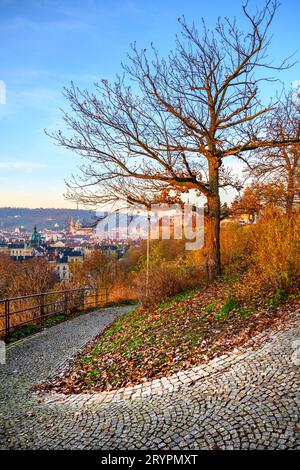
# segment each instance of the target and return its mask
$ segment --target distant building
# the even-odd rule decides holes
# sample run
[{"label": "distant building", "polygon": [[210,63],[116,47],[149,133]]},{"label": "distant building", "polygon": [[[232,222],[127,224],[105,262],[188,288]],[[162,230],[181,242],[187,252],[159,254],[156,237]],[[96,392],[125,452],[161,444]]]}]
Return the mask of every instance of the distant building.
[{"label": "distant building", "polygon": [[15,260],[27,260],[33,258],[34,252],[33,254],[34,249],[29,246],[25,243],[12,243],[8,244],[8,251],[10,256]]},{"label": "distant building", "polygon": [[7,243],[5,240],[0,240],[0,253],[5,254],[9,254],[9,251]]},{"label": "distant building", "polygon": [[60,241],[58,241],[49,245],[53,248],[64,248],[66,246],[64,242]]},{"label": "distant building", "polygon": [[70,270],[70,262],[73,261],[82,262],[83,260],[83,255],[81,251],[70,249],[65,249],[65,250],[61,252],[57,260],[55,269],[58,276],[61,281],[64,280],[69,280],[72,278],[72,274]]},{"label": "distant building", "polygon": [[21,240],[13,241],[5,246],[3,246],[1,252],[5,252],[9,254],[13,259],[17,261],[30,259],[36,256],[44,256],[43,250],[41,248],[41,236],[38,232],[36,226],[35,226],[33,231],[31,235],[28,240]]},{"label": "distant building", "polygon": [[35,224],[34,229],[29,239],[29,247],[34,248],[39,248],[41,243],[41,235],[37,232],[37,228]]},{"label": "distant building", "polygon": [[70,219],[72,220],[68,223],[68,230],[67,234],[69,237],[88,236],[92,235],[93,231],[93,227],[84,227],[81,225],[79,220],[74,221],[74,219]]},{"label": "distant building", "polygon": [[52,265],[56,273],[61,281],[68,281],[73,277],[70,268],[72,261],[80,262],[92,255],[94,249],[100,249],[116,258],[122,257],[128,247],[125,238],[123,241],[112,238],[103,240],[99,244],[99,239],[93,232],[93,227],[82,227],[79,221],[71,220],[69,227],[69,231],[56,232],[52,230],[46,229],[39,231],[35,225],[32,233],[8,231],[4,230],[0,230],[0,254],[5,253],[11,256],[14,260],[19,262],[37,258],[44,258]]},{"label": "distant building", "polygon": [[56,266],[55,270],[60,280],[61,281],[66,280],[70,280],[71,276],[71,274],[68,261],[67,258],[62,258],[57,264],[56,262]]}]

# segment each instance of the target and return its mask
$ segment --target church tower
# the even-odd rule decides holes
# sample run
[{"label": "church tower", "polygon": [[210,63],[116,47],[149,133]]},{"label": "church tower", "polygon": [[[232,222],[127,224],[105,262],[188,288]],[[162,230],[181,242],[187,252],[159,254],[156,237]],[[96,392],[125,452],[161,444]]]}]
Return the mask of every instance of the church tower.
[{"label": "church tower", "polygon": [[34,229],[29,239],[29,244],[30,248],[37,248],[40,246],[41,238],[40,234],[37,232],[37,228],[35,224]]}]

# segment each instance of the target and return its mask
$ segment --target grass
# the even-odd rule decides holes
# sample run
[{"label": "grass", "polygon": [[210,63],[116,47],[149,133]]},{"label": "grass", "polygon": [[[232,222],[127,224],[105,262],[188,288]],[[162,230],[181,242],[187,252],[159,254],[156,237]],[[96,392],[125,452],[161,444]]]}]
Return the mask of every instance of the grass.
[{"label": "grass", "polygon": [[198,289],[194,289],[192,290],[183,292],[178,294],[174,296],[170,299],[167,298],[162,301],[157,307],[158,311],[162,311],[173,306],[173,305],[178,303],[184,300],[186,300],[192,297],[200,290]]},{"label": "grass", "polygon": [[18,340],[22,338],[26,337],[35,333],[41,330],[41,327],[38,325],[29,325],[31,326],[26,326],[19,329],[11,333],[10,338],[10,340],[15,341],[13,340]]},{"label": "grass", "polygon": [[[220,281],[200,291],[189,291],[165,300],[156,307],[147,309],[140,307],[121,316],[78,355],[64,377],[57,377],[45,387],[66,393],[78,393],[90,391],[103,391],[136,384],[151,379],[170,375],[174,372],[201,364],[216,356],[240,346],[280,318],[279,310],[240,304],[231,293],[231,287]],[[296,309],[299,302],[294,300]]]},{"label": "grass", "polygon": [[227,319],[230,313],[233,309],[237,307],[237,302],[235,298],[230,296],[225,302],[221,309],[216,313],[215,314],[215,318],[218,319]]},{"label": "grass", "polygon": [[238,309],[236,313],[241,317],[247,317],[251,315],[255,312],[255,308],[251,307],[243,307],[245,308]]},{"label": "grass", "polygon": [[56,324],[60,323],[66,320],[67,319],[66,315],[60,314],[62,315],[57,315],[49,318],[43,322],[43,327],[46,328],[53,326]]},{"label": "grass", "polygon": [[287,300],[288,296],[288,292],[284,289],[277,289],[275,293],[270,302],[270,307],[273,308],[277,308],[281,302]]},{"label": "grass", "polygon": [[209,313],[214,311],[219,303],[218,301],[211,303],[206,306],[205,309],[206,312]]},{"label": "grass", "polygon": [[64,315],[60,314],[61,315],[56,315],[44,320],[43,324],[35,324],[23,327],[12,332],[10,336],[10,341],[15,341],[25,337],[29,336],[38,332],[43,328],[48,328],[64,321],[68,318]]}]

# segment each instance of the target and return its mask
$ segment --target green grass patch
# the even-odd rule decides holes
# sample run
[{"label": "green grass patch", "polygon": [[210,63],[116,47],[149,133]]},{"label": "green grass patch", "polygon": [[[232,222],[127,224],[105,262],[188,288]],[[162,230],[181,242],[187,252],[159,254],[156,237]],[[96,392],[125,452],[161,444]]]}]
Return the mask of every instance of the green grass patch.
[{"label": "green grass patch", "polygon": [[10,338],[12,340],[17,340],[23,338],[27,336],[35,333],[41,330],[41,327],[38,325],[29,325],[31,326],[26,326],[19,329],[11,333]]},{"label": "green grass patch", "polygon": [[219,278],[219,282],[221,282],[223,284],[230,285],[237,281],[240,277],[240,273],[237,271],[235,271],[229,270],[225,268],[223,273]]},{"label": "green grass patch", "polygon": [[167,298],[165,299],[158,305],[157,310],[160,311],[173,307],[174,305],[175,304],[193,297],[199,290],[200,289],[194,289],[187,291],[183,292],[176,295],[171,298]]},{"label": "green grass patch", "polygon": [[62,315],[57,315],[49,318],[44,321],[43,323],[43,327],[49,327],[54,326],[54,325],[62,322],[66,320],[66,315],[60,314]]},{"label": "green grass patch", "polygon": [[214,301],[216,302],[213,302],[207,305],[204,310],[208,313],[212,313],[216,308],[219,303],[219,301]]},{"label": "green grass patch", "polygon": [[244,307],[239,309],[238,309],[236,313],[239,317],[248,317],[252,315],[255,311],[256,309],[253,307]]},{"label": "green grass patch", "polygon": [[271,309],[275,309],[283,302],[287,300],[289,295],[287,291],[284,289],[277,289],[273,296],[272,297],[267,303],[267,304]]},{"label": "green grass patch", "polygon": [[221,320],[227,319],[230,313],[233,309],[237,307],[238,304],[236,299],[233,297],[229,297],[224,304],[220,310],[214,315],[216,319]]}]

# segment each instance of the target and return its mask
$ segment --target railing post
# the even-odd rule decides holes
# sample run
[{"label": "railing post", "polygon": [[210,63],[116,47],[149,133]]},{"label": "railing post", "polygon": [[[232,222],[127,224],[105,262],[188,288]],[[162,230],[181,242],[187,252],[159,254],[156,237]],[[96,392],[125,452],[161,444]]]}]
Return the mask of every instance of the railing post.
[{"label": "railing post", "polygon": [[67,317],[68,313],[68,295],[67,290],[64,294],[64,313]]},{"label": "railing post", "polygon": [[82,292],[82,309],[84,312],[85,308],[85,290],[83,287]]},{"label": "railing post", "polygon": [[108,303],[108,296],[109,296],[108,292],[108,288],[106,288],[105,291],[105,302]]},{"label": "railing post", "polygon": [[44,310],[45,306],[45,295],[43,292],[40,297],[40,321],[42,325],[43,323],[43,319],[45,312]]},{"label": "railing post", "polygon": [[9,299],[6,299],[5,302],[5,338],[6,342],[9,336],[10,330],[10,303]]}]

